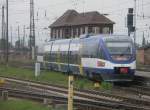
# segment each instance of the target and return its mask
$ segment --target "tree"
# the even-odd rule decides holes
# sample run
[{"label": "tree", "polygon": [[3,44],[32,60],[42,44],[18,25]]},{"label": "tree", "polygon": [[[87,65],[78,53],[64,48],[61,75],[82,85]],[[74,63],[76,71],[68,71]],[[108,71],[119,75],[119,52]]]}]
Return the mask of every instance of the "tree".
[{"label": "tree", "polygon": [[[6,48],[6,40],[4,39],[0,39],[0,50],[5,50]],[[9,41],[8,45],[9,49],[11,47],[13,47],[11,43]]]}]

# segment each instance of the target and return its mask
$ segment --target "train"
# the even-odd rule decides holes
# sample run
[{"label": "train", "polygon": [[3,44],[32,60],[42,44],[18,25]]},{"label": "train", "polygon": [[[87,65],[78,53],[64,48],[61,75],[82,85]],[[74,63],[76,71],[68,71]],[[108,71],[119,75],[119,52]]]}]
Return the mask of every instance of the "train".
[{"label": "train", "polygon": [[52,40],[44,44],[44,61],[47,65],[50,70],[59,71],[65,73],[77,75],[84,76],[88,78],[101,81],[114,82],[126,82],[133,81],[134,76],[136,68],[136,52],[133,40],[131,37],[124,35],[93,35],[85,34],[87,35],[82,35],[78,38],[65,39],[59,40]]}]

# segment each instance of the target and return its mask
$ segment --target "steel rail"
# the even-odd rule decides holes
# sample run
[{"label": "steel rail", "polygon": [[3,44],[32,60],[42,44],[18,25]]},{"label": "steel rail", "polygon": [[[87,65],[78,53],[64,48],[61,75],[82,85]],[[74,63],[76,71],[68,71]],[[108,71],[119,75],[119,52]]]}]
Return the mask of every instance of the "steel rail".
[{"label": "steel rail", "polygon": [[[119,110],[123,108],[127,110],[149,110],[149,108],[139,107],[131,105],[120,104],[116,103],[112,103],[100,101],[91,101],[79,99],[74,99],[75,106],[76,105],[80,106],[84,106],[88,107],[87,106],[91,107],[95,108],[93,107],[97,108],[106,107],[112,109],[119,109]],[[39,94],[27,91],[16,89],[15,90],[8,88],[10,89],[6,88],[0,88],[0,91],[6,90],[9,91],[9,95],[13,97],[22,98],[26,98],[38,101],[42,101],[43,98],[49,98],[55,101],[67,102],[65,101],[67,101],[67,98],[66,97],[62,97],[58,96],[50,95]]]},{"label": "steel rail", "polygon": [[[104,93],[100,92],[92,91],[85,90],[81,90],[83,91],[75,91],[75,95],[77,95],[79,97],[84,97],[90,99],[92,99],[96,101],[100,101],[102,100],[106,102],[106,101],[111,103],[115,102],[119,104],[123,104],[125,102],[127,103],[125,104],[131,105],[134,101],[134,104],[138,104],[149,105],[150,103],[150,102],[145,101],[141,100],[140,100],[129,98],[122,97],[114,95],[111,95],[107,93],[107,94],[103,92]],[[14,79],[12,78],[5,77],[5,80],[12,82],[19,83],[19,84],[24,83],[22,84],[30,86],[32,87],[33,86],[37,88],[41,88],[47,90],[55,91],[56,93],[56,91],[64,94],[67,94],[67,89],[64,87],[59,86],[57,87],[56,85],[54,86],[47,84],[49,85],[47,85],[36,83],[33,81],[29,82],[31,81],[16,79],[15,77]],[[126,102],[128,102],[129,100],[129,103]]]},{"label": "steel rail", "polygon": [[[87,98],[98,100],[103,99],[103,100],[105,99],[111,101],[126,102],[132,103],[131,102],[136,104],[145,103],[145,105],[149,105],[150,103],[149,101],[145,101],[140,99],[133,98],[120,96],[115,94],[109,94],[104,92],[89,90],[77,90],[76,88],[75,95],[85,97],[89,97]],[[43,89],[48,90],[50,89],[51,91],[55,91],[67,94],[68,93],[68,89],[66,87],[55,85],[44,83],[32,81],[26,80],[22,80],[14,78],[7,78],[9,77],[5,78],[7,81],[11,82],[15,82],[20,84],[24,83],[23,84],[30,86],[32,86]]]}]

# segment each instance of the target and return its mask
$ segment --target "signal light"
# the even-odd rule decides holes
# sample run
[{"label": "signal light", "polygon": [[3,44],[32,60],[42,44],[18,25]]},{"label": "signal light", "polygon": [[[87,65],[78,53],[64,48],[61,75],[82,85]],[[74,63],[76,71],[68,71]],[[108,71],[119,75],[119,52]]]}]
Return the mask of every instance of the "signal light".
[{"label": "signal light", "polygon": [[127,17],[127,25],[128,27],[132,27],[133,25],[133,14],[128,14]]},{"label": "signal light", "polygon": [[127,26],[129,27],[133,27],[133,8],[129,8],[128,10],[127,19]]}]

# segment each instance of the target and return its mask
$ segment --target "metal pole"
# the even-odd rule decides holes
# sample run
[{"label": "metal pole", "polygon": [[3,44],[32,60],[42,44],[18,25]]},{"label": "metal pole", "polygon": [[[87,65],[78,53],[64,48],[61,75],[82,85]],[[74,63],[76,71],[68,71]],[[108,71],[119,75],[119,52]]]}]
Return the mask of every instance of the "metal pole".
[{"label": "metal pole", "polygon": [[34,15],[34,0],[30,0],[30,56],[34,61],[35,57],[35,28]]},{"label": "metal pole", "polygon": [[30,57],[32,60],[32,19],[31,15],[32,11],[31,12],[32,8],[31,10],[32,0],[30,0],[30,32],[29,37],[30,45],[29,43],[30,53]]},{"label": "metal pole", "polygon": [[2,36],[3,44],[2,49],[3,55],[2,53],[4,60],[5,58],[5,44],[6,46],[5,42],[6,44],[5,35],[5,28],[4,30],[5,26],[4,13],[4,6],[2,6]]},{"label": "metal pole", "polygon": [[20,40],[20,28],[18,24],[18,48],[20,51],[20,43],[21,45]]},{"label": "metal pole", "polygon": [[134,24],[135,28],[134,35],[134,41],[136,47],[136,29],[137,31],[136,26],[136,15],[137,17],[136,12],[136,0],[134,0],[135,5],[134,3],[135,7],[134,5]]},{"label": "metal pole", "polygon": [[74,76],[73,75],[69,75],[68,89],[68,110],[73,110],[73,90]]},{"label": "metal pole", "polygon": [[4,23],[5,25],[4,21],[5,23],[4,18],[4,6],[2,6],[2,39],[4,39]]},{"label": "metal pole", "polygon": [[24,30],[23,28],[24,33],[23,38],[23,49],[25,46],[25,37],[26,33],[25,26],[24,24]]},{"label": "metal pole", "polygon": [[8,32],[9,34],[8,30],[9,32],[8,27],[8,0],[6,0],[6,62],[8,66],[9,54],[8,56],[9,52],[9,42],[7,41],[9,41],[8,37],[9,39]]},{"label": "metal pole", "polygon": [[11,50],[13,46],[12,35],[12,25],[11,27]]}]

